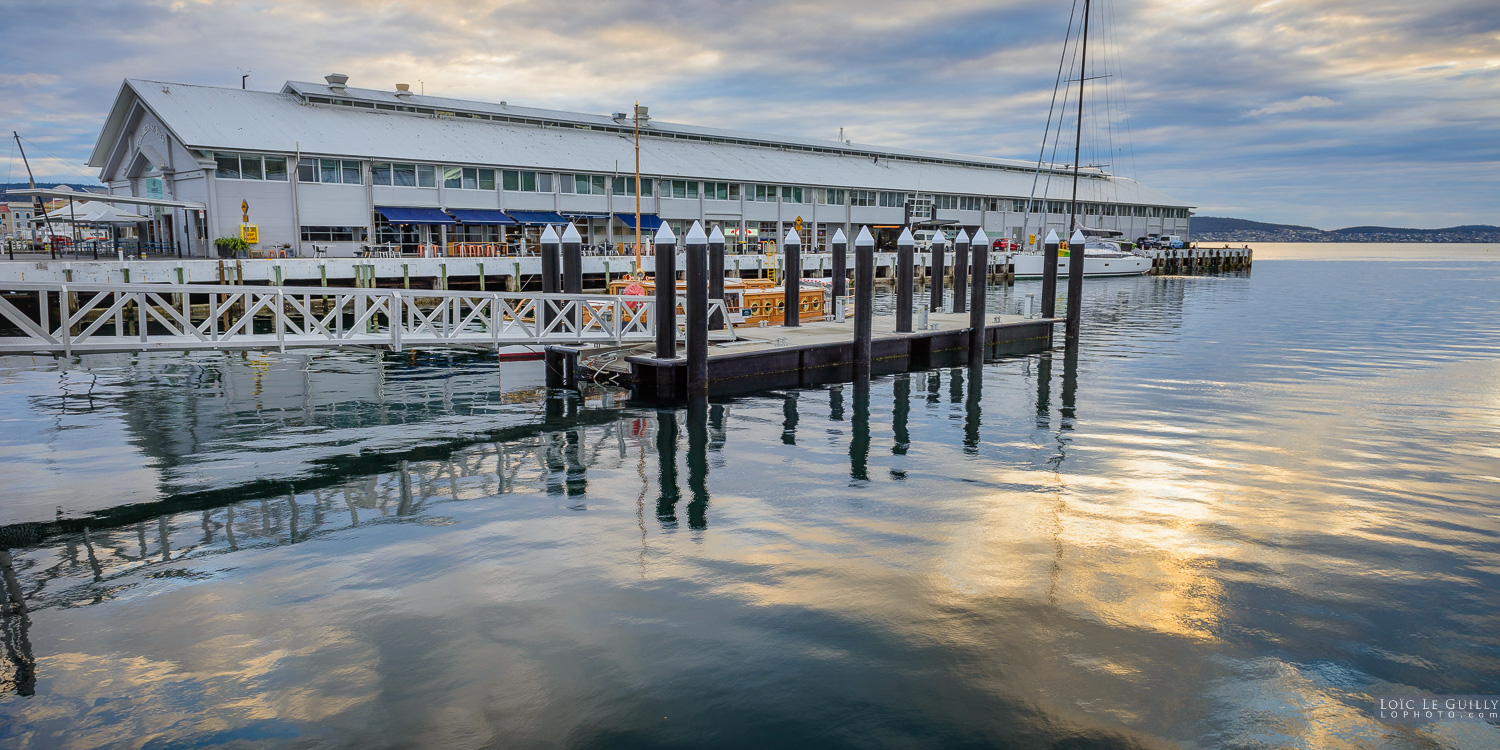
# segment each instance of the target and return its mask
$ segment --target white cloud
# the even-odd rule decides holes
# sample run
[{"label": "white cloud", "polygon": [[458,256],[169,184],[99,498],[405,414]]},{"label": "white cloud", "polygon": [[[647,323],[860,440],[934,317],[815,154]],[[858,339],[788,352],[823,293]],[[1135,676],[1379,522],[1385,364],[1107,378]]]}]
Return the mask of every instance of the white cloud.
[{"label": "white cloud", "polygon": [[1248,112],[1247,115],[1254,117],[1295,112],[1304,110],[1339,106],[1343,103],[1324,96],[1308,95],[1297,99],[1277,102]]}]

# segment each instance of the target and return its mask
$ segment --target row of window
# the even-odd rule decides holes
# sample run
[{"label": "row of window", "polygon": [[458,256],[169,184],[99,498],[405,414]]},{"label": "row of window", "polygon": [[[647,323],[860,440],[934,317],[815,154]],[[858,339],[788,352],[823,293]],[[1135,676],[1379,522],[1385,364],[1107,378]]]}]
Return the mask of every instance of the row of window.
[{"label": "row of window", "polygon": [[367,237],[367,228],[362,226],[301,226],[300,231],[302,241],[313,242],[364,242]]},{"label": "row of window", "polygon": [[[810,188],[746,183],[743,194],[747,201],[801,203],[902,208],[911,196],[903,192]],[[605,175],[561,174],[525,170],[501,170],[500,188],[506,191],[607,195]],[[287,181],[286,157],[214,152],[218,179]],[[372,162],[371,183],[380,186],[435,188],[439,168],[429,164]],[[353,160],[303,159],[297,170],[299,183],[363,184],[361,162]],[[662,198],[740,200],[741,183],[662,179]],[[1026,211],[1028,200],[971,196],[926,194],[935,209],[974,211]],[[441,168],[444,188],[495,191],[497,169],[447,166]],[[1085,215],[1167,218],[1189,218],[1187,208],[1132,206],[1091,202],[1081,206]],[[1039,200],[1031,202],[1032,213],[1071,214],[1069,201]],[[616,195],[635,196],[635,177],[613,177],[610,186]],[[642,196],[653,196],[656,179],[642,180]]]},{"label": "row of window", "polygon": [[216,173],[218,177],[231,179],[287,181],[287,163],[285,157],[215,152],[214,157],[217,166]]}]

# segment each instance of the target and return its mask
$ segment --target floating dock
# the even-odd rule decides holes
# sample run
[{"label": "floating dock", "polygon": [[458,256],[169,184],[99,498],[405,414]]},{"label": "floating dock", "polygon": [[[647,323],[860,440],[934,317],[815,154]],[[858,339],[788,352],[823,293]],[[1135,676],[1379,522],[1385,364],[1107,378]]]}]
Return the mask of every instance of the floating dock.
[{"label": "floating dock", "polygon": [[[741,328],[736,330],[737,341],[710,344],[707,359],[708,392],[716,396],[733,395],[765,389],[805,386],[854,380],[855,357],[852,322],[819,321],[792,327]],[[549,366],[567,368],[569,379],[609,380],[631,386],[638,398],[655,401],[675,401],[687,398],[687,362],[683,345],[678,347],[678,356],[671,359],[657,358],[646,345],[634,356],[629,349],[596,350],[549,346]],[[896,317],[874,317],[871,344],[871,374],[882,375],[959,364],[968,361],[970,313],[931,313],[927,329],[904,333],[895,332]],[[1027,318],[1017,315],[988,315],[984,337],[987,357],[1051,348],[1054,324],[1064,322],[1061,318]]]}]

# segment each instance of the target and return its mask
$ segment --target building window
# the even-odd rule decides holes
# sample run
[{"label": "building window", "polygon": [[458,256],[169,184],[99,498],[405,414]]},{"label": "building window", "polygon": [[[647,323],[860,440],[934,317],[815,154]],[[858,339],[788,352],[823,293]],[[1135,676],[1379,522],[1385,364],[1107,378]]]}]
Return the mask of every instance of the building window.
[{"label": "building window", "polygon": [[703,182],[703,194],[705,199],[720,200],[739,200],[739,183],[715,182]]},{"label": "building window", "polygon": [[663,197],[669,197],[683,199],[696,199],[699,195],[699,182],[683,180],[663,180]]},{"label": "building window", "polygon": [[[494,191],[495,187],[495,170],[489,169],[466,167],[444,167],[444,187],[453,189],[486,190]],[[535,173],[532,173],[531,191],[535,191]]]},{"label": "building window", "polygon": [[778,187],[773,185],[745,185],[745,196],[747,201],[766,202],[776,202],[778,195]]},{"label": "building window", "polygon": [[[554,192],[553,183],[554,174],[550,173],[540,173],[537,180],[539,192],[550,193]],[[491,184],[493,182],[493,177],[491,174]],[[493,183],[490,188],[493,189]]]},{"label": "building window", "polygon": [[367,234],[367,228],[362,226],[357,227],[343,226],[301,226],[301,240],[311,242],[360,242],[365,241]]},{"label": "building window", "polygon": [[875,191],[860,190],[850,190],[850,205],[858,207],[872,207],[878,205],[877,195]]},{"label": "building window", "polygon": [[[533,171],[504,170],[502,174],[502,189],[506,191],[537,192],[537,173]],[[486,170],[491,172],[490,178],[493,182],[493,170]]]},{"label": "building window", "polygon": [[214,152],[214,158],[216,165],[216,177],[220,179],[237,179],[286,181],[287,177],[285,157],[268,156]]},{"label": "building window", "polygon": [[820,189],[815,191],[819,203],[825,205],[844,205],[846,200],[846,191],[842,189],[833,189]]},{"label": "building window", "polygon": [[903,192],[881,192],[879,195],[879,206],[886,207],[904,208],[906,203],[907,194]]},{"label": "building window", "polygon": [[567,193],[574,193],[584,195],[606,195],[605,175],[575,175],[563,174],[560,181],[562,192]]},{"label": "building window", "polygon": [[[635,195],[635,177],[614,177],[612,181],[612,186],[614,195]],[[655,180],[647,178],[643,178],[641,182],[642,190],[642,195],[650,197],[653,193],[653,185]]]},{"label": "building window", "polygon": [[[782,186],[780,190],[781,196],[784,202],[797,203],[811,202],[811,195],[809,190],[804,197],[804,192],[803,187]],[[809,200],[803,200],[805,197]]]}]

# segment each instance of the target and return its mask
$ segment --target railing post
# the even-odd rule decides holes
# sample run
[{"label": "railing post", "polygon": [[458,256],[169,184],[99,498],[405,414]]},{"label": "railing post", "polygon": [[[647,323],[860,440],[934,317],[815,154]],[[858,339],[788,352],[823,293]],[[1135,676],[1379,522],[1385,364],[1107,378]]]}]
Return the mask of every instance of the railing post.
[{"label": "railing post", "polygon": [[68,286],[65,284],[60,286],[59,304],[60,320],[60,330],[65,356],[70,358],[72,354],[71,307]]},{"label": "railing post", "polygon": [[[275,293],[276,303],[275,324],[278,347],[278,351],[285,352],[285,331],[284,292],[278,287]],[[278,266],[278,285],[280,275]]]},{"label": "railing post", "polygon": [[658,359],[674,359],[676,355],[676,326],[675,313],[676,301],[675,292],[676,282],[675,278],[676,240],[668,224],[663,223],[656,233],[654,260],[655,308],[653,312],[656,324],[655,339],[656,355]]},{"label": "railing post", "polygon": [[402,319],[401,311],[404,306],[404,299],[399,291],[393,291],[391,300],[392,308],[389,315],[390,325],[390,333],[392,341],[392,347],[394,351],[402,351],[402,333],[404,325]]},{"label": "railing post", "polygon": [[[572,295],[583,295],[582,269],[582,245],[581,236],[573,224],[569,222],[562,236],[562,292]],[[577,337],[581,340],[583,333],[583,303],[575,299],[572,303],[572,312],[568,320]]]}]

